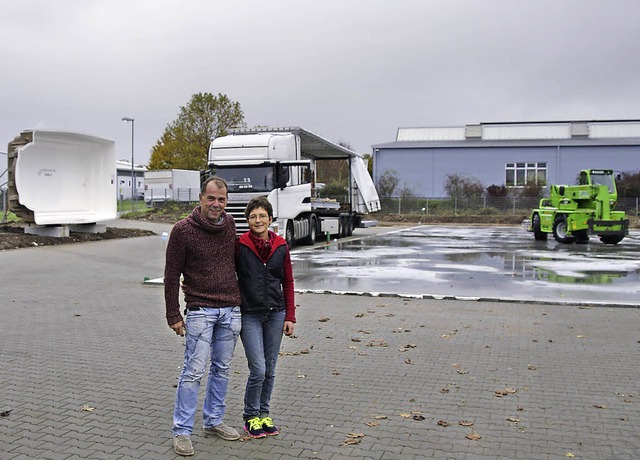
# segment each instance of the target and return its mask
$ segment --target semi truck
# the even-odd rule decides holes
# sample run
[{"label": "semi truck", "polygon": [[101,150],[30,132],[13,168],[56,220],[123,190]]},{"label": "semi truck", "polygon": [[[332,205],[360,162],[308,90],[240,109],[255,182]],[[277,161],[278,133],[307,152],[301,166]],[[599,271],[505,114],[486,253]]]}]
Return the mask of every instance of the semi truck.
[{"label": "semi truck", "polygon": [[[235,218],[238,234],[249,230],[243,214],[247,204],[253,197],[266,196],[273,207],[274,215],[272,230],[284,237],[291,248],[298,243],[313,244],[318,238],[351,236],[355,228],[361,227],[364,215],[380,210],[380,199],[361,155],[300,127],[273,128],[261,127],[231,129],[228,135],[216,138],[211,141],[208,158],[208,170],[203,173],[203,180],[214,174],[226,180],[228,187],[228,200],[226,211]],[[343,160],[349,163],[349,171],[345,197],[341,200],[320,195],[316,177],[316,164],[326,160]]]},{"label": "semi truck", "polygon": [[171,169],[167,170],[148,170],[144,172],[144,199],[146,203],[151,204],[168,201],[189,202],[198,201],[200,189],[200,171],[196,170]]},{"label": "semi truck", "polygon": [[590,234],[597,235],[604,244],[618,244],[628,233],[629,222],[624,211],[614,210],[617,203],[617,192],[614,171],[609,169],[585,169],[580,172],[577,185],[550,185],[550,197],[541,199],[538,208],[533,210],[531,214],[529,231],[533,232],[535,240],[546,240],[549,233],[552,233],[556,241],[566,244],[576,243],[588,243]]}]

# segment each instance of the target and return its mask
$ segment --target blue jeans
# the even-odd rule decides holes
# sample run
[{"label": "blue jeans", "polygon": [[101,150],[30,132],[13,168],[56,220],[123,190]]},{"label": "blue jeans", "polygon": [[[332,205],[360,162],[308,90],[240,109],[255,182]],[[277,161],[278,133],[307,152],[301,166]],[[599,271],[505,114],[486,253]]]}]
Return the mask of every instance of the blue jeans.
[{"label": "blue jeans", "polygon": [[183,368],[179,378],[174,411],[172,432],[174,436],[191,434],[193,430],[195,414],[197,407],[200,382],[204,374],[208,359],[210,359],[210,367],[203,409],[203,427],[211,427],[222,423],[225,409],[225,401],[232,358],[241,327],[241,315],[239,307],[207,308],[187,312],[186,321],[186,344]]},{"label": "blue jeans", "polygon": [[243,420],[247,420],[256,417],[265,417],[269,415],[271,395],[275,384],[275,369],[282,339],[285,314],[285,310],[242,314],[242,326],[241,337],[248,363],[249,373],[245,394]]}]

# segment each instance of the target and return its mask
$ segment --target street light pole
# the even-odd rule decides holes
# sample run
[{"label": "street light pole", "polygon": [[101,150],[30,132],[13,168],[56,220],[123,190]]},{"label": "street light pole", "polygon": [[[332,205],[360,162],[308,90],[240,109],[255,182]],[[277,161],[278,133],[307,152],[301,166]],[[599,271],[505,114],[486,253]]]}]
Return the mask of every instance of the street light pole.
[{"label": "street light pole", "polygon": [[126,123],[131,123],[131,183],[132,187],[131,188],[132,212],[134,212],[134,201],[136,196],[135,193],[135,181],[134,158],[134,125],[135,119],[127,117],[123,117],[122,121]]}]

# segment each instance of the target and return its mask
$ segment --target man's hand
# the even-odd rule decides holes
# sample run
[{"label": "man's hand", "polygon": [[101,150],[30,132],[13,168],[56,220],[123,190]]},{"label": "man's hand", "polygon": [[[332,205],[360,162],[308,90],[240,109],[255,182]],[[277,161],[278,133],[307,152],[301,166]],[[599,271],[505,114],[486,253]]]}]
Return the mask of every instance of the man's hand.
[{"label": "man's hand", "polygon": [[183,321],[181,321],[170,326],[170,328],[178,335],[182,337],[184,337],[185,331],[185,326]]},{"label": "man's hand", "polygon": [[283,331],[286,336],[292,336],[294,333],[295,323],[294,323],[290,321],[285,321],[284,324]]}]

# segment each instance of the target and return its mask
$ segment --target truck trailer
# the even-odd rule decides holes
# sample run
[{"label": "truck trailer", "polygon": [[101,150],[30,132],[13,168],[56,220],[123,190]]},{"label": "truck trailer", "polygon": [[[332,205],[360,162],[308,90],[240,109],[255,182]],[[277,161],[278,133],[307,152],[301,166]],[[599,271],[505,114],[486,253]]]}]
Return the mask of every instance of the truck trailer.
[{"label": "truck trailer", "polygon": [[[211,142],[208,158],[208,169],[203,175],[203,179],[215,174],[227,181],[229,198],[226,211],[235,218],[238,234],[245,233],[249,228],[243,213],[251,198],[266,196],[272,205],[274,212],[272,230],[284,237],[290,247],[299,242],[313,244],[318,238],[350,236],[356,228],[361,226],[363,217],[367,214],[380,210],[380,200],[362,155],[299,127],[275,128],[262,127],[232,129],[229,135],[218,137]],[[341,202],[337,199],[319,196],[316,181],[316,163],[327,160],[343,160],[349,163],[349,172],[346,199]]]},{"label": "truck trailer", "polygon": [[144,174],[144,199],[146,203],[151,205],[156,203],[168,201],[189,202],[193,202],[198,201],[200,188],[200,171],[194,170],[172,169],[165,170],[147,170]]}]

